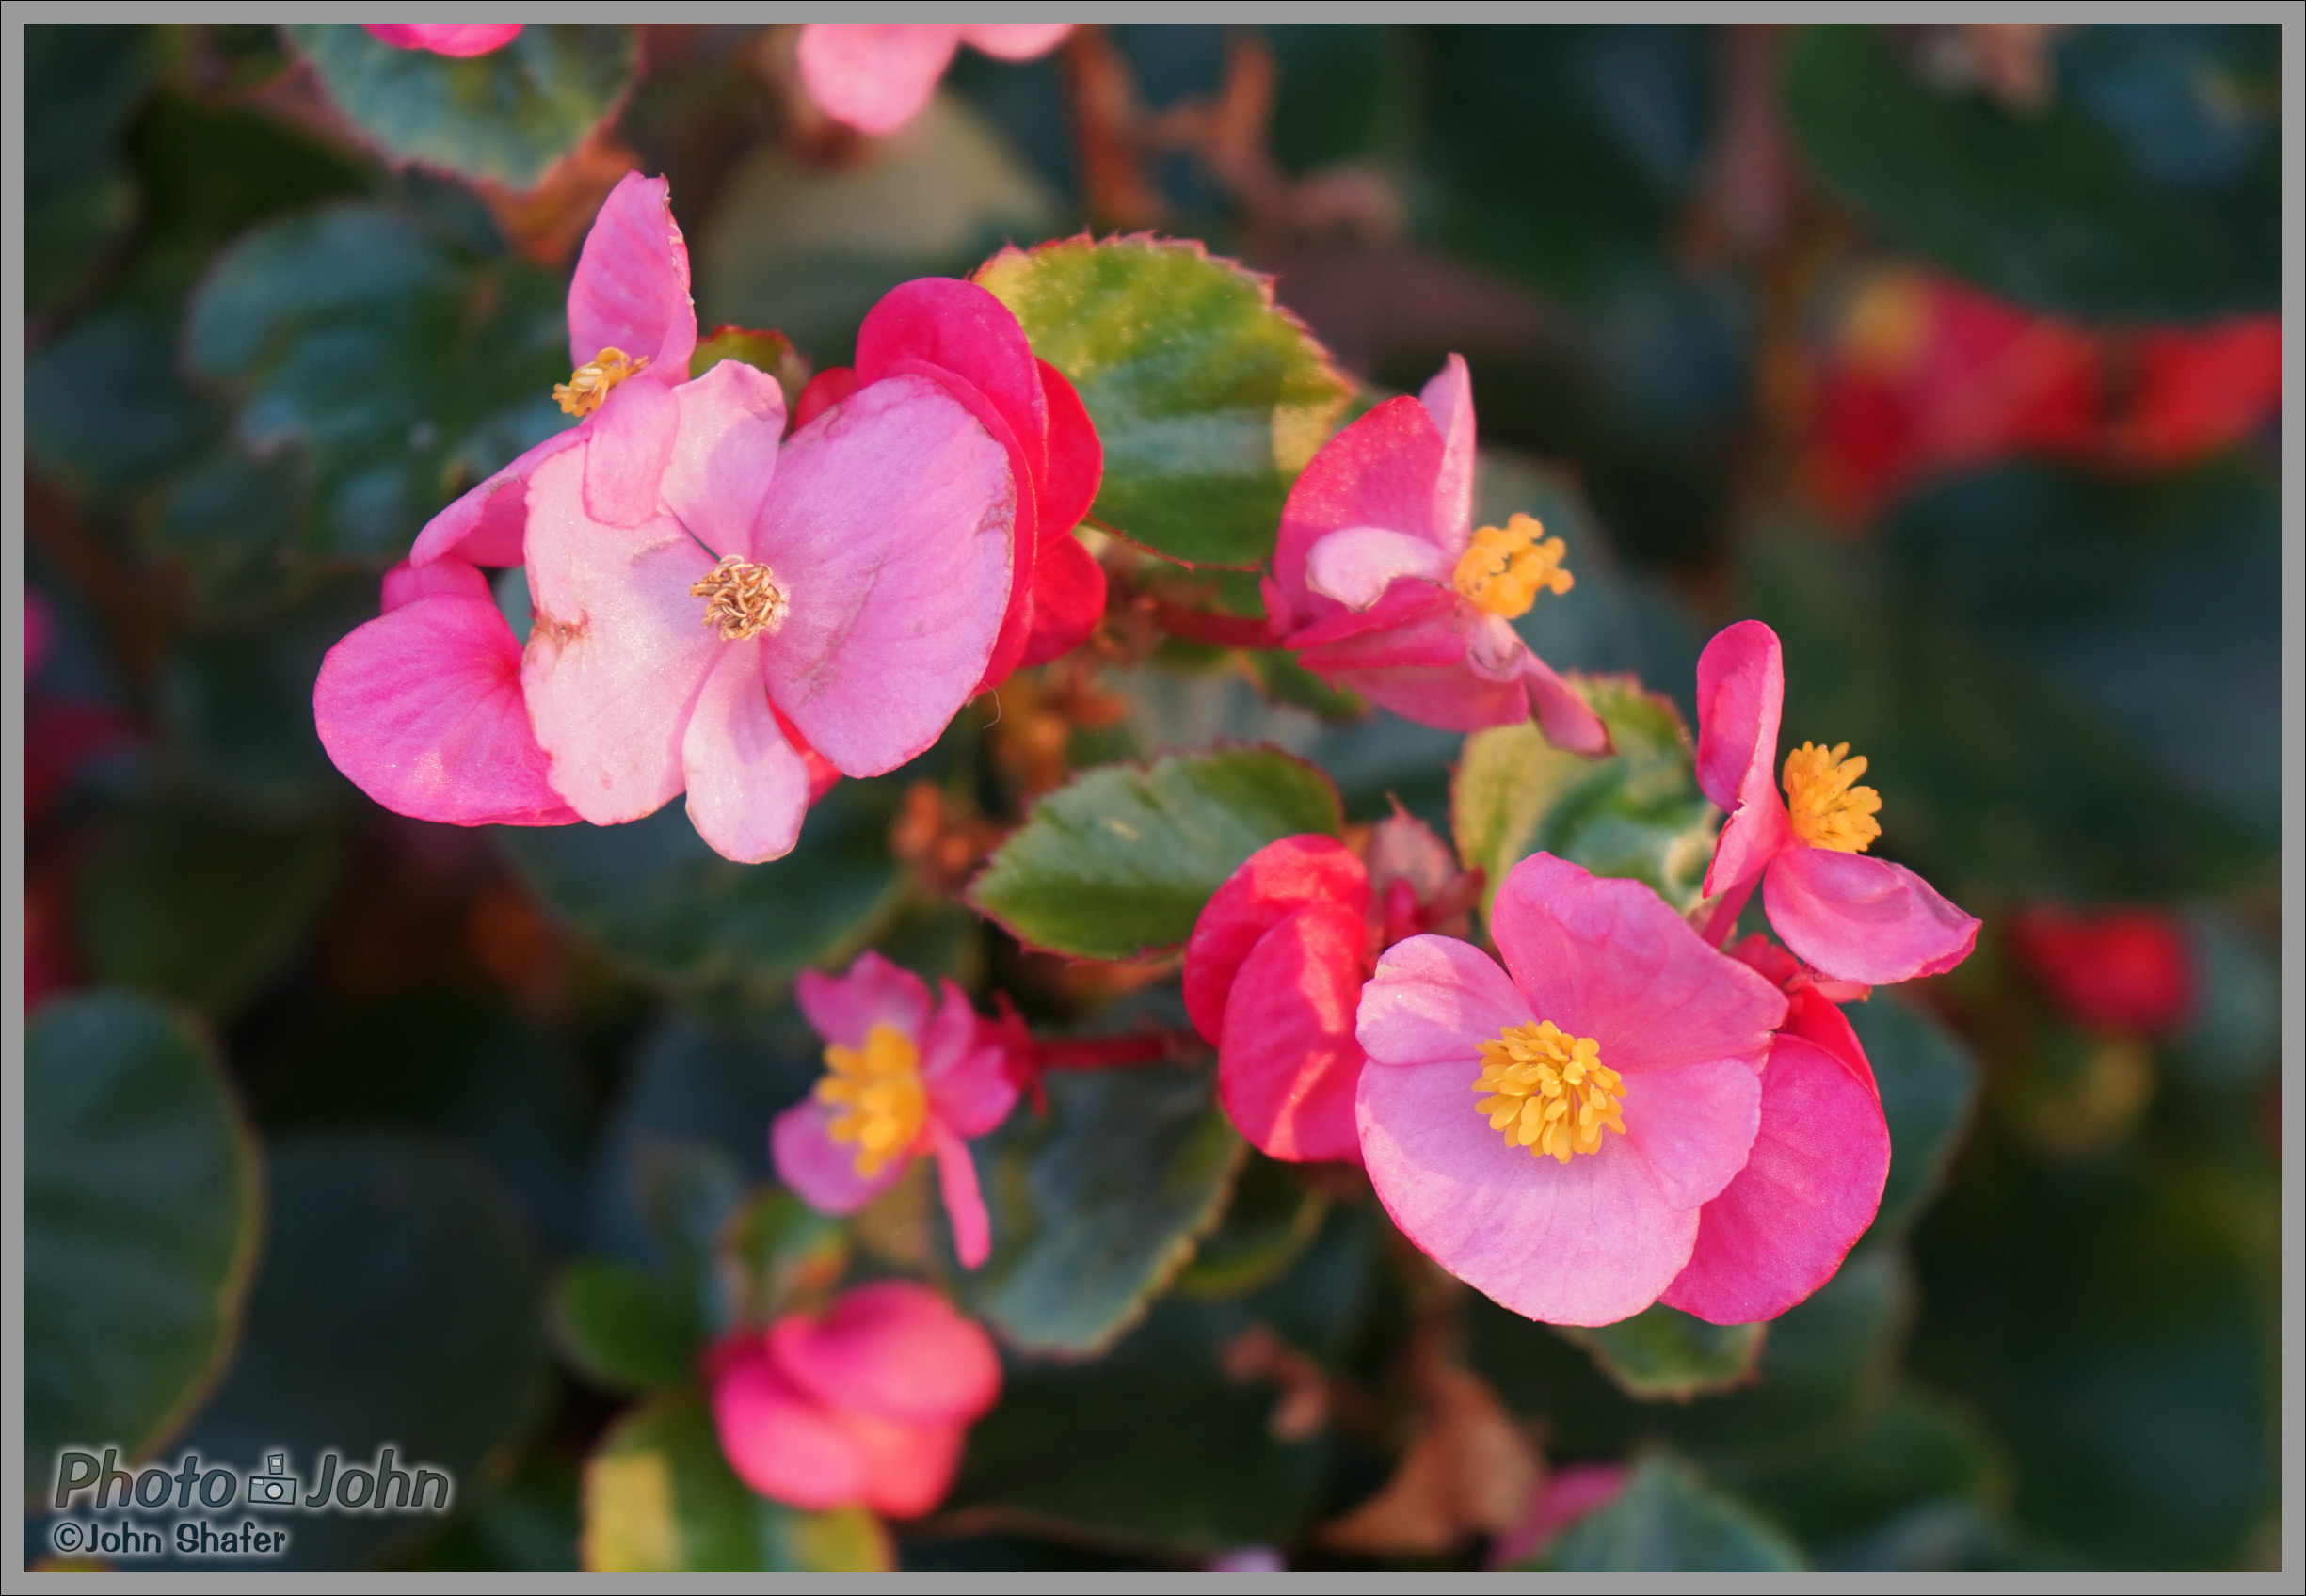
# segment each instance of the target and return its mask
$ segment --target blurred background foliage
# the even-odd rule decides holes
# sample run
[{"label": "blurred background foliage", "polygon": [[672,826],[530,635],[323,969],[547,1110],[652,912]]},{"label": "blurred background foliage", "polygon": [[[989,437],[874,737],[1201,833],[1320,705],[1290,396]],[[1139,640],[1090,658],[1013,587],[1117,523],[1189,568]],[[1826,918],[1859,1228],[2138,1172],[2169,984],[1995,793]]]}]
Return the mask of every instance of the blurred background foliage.
[{"label": "blurred background foliage", "polygon": [[[460,1479],[450,1520],[307,1519],[292,1563],[488,1570],[631,1566],[633,1535],[695,1567],[1191,1568],[1239,1546],[1279,1546],[1297,1567],[2154,1569],[2278,1566],[2280,86],[2273,27],[1097,26],[1023,65],[964,52],[928,112],[886,141],[843,134],[799,98],[787,26],[536,27],[495,58],[377,57],[336,26],[26,27],[26,1483],[41,1492],[57,1445],[111,1439],[139,1458],[395,1444]],[[703,323],[780,328],[816,368],[846,361],[859,316],[889,285],[1086,227],[1192,236],[1262,271],[1365,394],[1415,389],[1451,350],[1470,359],[1484,432],[1483,506],[1533,509],[1568,540],[1577,590],[1524,623],[1557,666],[1635,674],[1688,714],[1696,646],[1722,622],[1759,614],[1786,638],[1788,736],[1851,742],[1886,798],[1884,845],[1988,922],[1978,953],[1953,975],[1851,1009],[1882,1081],[1897,1154],[1882,1220],[1834,1283],[1767,1330],[1717,1331],[1669,1312],[1561,1335],[1452,1287],[1392,1237],[1366,1188],[1246,1154],[1192,1066],[1065,1078],[995,1140],[997,1229],[1029,1239],[958,1290],[1004,1337],[1009,1382],[941,1512],[904,1526],[777,1509],[734,1485],[686,1388],[693,1348],[778,1271],[852,1256],[772,1204],[762,1129],[817,1069],[789,981],[867,948],[1014,1000],[1049,1033],[1179,1020],[1173,968],[1032,955],[956,899],[989,843],[1079,765],[1237,740],[1271,742],[1332,773],[1352,823],[1405,806],[1443,826],[1461,740],[1362,711],[1276,657],[1159,636],[1159,598],[1253,614],[1254,585],[1110,547],[1116,605],[1097,643],[970,710],[916,767],[833,790],[787,860],[748,870],[711,854],[676,809],[619,830],[451,831],[379,812],[334,774],[312,729],[312,674],[430,513],[556,425],[566,272],[600,197],[631,168],[669,175]],[[1528,1515],[1445,1483],[1496,1454],[1630,1469],[1611,1505],[1563,1532],[1484,1539]],[[855,1224],[853,1268],[948,1269],[946,1237],[905,1186]],[[2142,910],[2113,943],[2026,934],[2042,905]],[[620,1462],[665,1458],[674,1524],[633,1530]],[[2145,968],[2159,1006],[2091,999],[2098,967]],[[1688,817],[1635,807],[1607,811],[1670,842]]]}]

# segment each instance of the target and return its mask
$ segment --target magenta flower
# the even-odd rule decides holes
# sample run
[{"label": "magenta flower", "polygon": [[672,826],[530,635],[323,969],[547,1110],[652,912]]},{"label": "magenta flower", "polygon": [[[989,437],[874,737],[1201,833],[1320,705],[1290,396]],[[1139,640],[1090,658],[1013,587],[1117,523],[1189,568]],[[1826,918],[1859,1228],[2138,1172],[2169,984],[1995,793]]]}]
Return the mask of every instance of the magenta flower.
[{"label": "magenta flower", "polygon": [[1971,952],[1980,925],[1901,865],[1862,855],[1878,835],[1879,795],[1869,787],[1853,785],[1867,768],[1865,758],[1848,758],[1847,743],[1829,748],[1805,742],[1785,759],[1783,801],[1774,779],[1784,689],[1782,648],[1775,632],[1757,620],[1728,626],[1706,646],[1696,667],[1700,729],[1696,774],[1706,796],[1728,813],[1704,886],[1706,897],[1721,897],[1707,924],[1714,941],[1723,940],[1758,883],[1771,927],[1795,955],[1830,978],[1874,986],[1950,970]]},{"label": "magenta flower", "polygon": [[1084,642],[1101,618],[1107,595],[1104,571],[1071,532],[1087,516],[1102,475],[1101,441],[1077,392],[1060,371],[1034,357],[1013,312],[983,287],[953,279],[926,278],[901,284],[874,305],[858,330],[856,366],[827,369],[814,376],[795,406],[796,422],[804,426],[825,409],[884,377],[908,374],[930,377],[964,405],[1007,449],[1014,479],[1020,485],[1008,605],[980,690],[995,688],[1016,668],[1046,662]]},{"label": "magenta flower", "polygon": [[1609,1324],[1650,1306],[1691,1261],[1704,1205],[1722,1193],[1746,1162],[1760,1122],[1763,1063],[1787,1000],[1766,978],[1708,946],[1656,894],[1637,881],[1597,878],[1543,852],[1517,864],[1498,890],[1490,922],[1506,968],[1468,944],[1434,934],[1413,937],[1383,954],[1361,999],[1356,1034],[1370,1061],[1360,1075],[1356,1109],[1365,1168],[1395,1225],[1444,1268],[1513,1311],[1542,1321],[1584,1325]]},{"label": "magenta flower", "polygon": [[778,1178],[821,1212],[849,1214],[894,1183],[915,1157],[933,1153],[957,1253],[964,1267],[976,1268],[990,1254],[990,1226],[966,1139],[988,1133],[1004,1119],[1017,1097],[1017,1074],[998,1029],[977,1016],[957,986],[946,980],[933,1013],[929,991],[920,977],[868,950],[840,978],[804,971],[796,983],[796,1000],[825,1044],[826,1071],[810,1097],[777,1116],[769,1140]]},{"label": "magenta flower", "polygon": [[1421,724],[1468,731],[1535,716],[1548,742],[1576,753],[1601,754],[1610,747],[1607,730],[1584,701],[1522,642],[1509,622],[1530,608],[1540,591],[1567,592],[1573,580],[1561,565],[1565,547],[1528,515],[1513,515],[1505,528],[1471,526],[1475,426],[1469,375],[1463,359],[1453,354],[1417,399],[1397,397],[1375,407],[1328,441],[1302,472],[1284,504],[1272,577],[1263,583],[1269,628],[1316,675]]},{"label": "magenta flower", "polygon": [[467,57],[488,54],[504,45],[521,32],[523,24],[373,24],[360,25],[373,37],[392,47],[405,50],[421,49],[445,56]]},{"label": "magenta flower", "polygon": [[960,44],[965,43],[1002,60],[1019,61],[1039,56],[1057,47],[1074,24],[807,24],[798,39],[798,62],[803,83],[811,100],[832,119],[869,134],[887,135],[907,123],[925,106]]},{"label": "magenta flower", "polygon": [[788,1315],[766,1329],[729,1337],[706,1353],[705,1368],[718,1436],[734,1472],[760,1494],[811,1511],[860,1506],[891,1517],[914,1517],[932,1509],[950,1489],[969,1425],[994,1406],[1001,1387],[1001,1366],[989,1337],[931,1288],[910,1282],[885,1279],[845,1292],[823,1316]]}]

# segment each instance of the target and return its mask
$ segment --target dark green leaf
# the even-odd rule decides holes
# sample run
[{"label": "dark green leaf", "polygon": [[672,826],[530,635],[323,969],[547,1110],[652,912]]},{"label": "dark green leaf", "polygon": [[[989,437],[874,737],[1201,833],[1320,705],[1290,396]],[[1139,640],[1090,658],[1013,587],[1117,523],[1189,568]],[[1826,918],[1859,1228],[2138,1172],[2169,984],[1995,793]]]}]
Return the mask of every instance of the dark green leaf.
[{"label": "dark green leaf", "polygon": [[1325,1197],[1291,1173],[1288,1165],[1252,1151],[1247,1156],[1218,1226],[1199,1242],[1193,1259],[1176,1280],[1176,1289],[1195,1297],[1232,1298],[1265,1285],[1286,1272],[1316,1237],[1329,1205]]},{"label": "dark green leaf", "polygon": [[706,1334],[694,1295],[619,1259],[585,1258],[568,1266],[552,1290],[550,1323],[558,1348],[583,1374],[612,1390],[637,1391],[684,1386],[695,1377],[695,1359]]},{"label": "dark green leaf", "polygon": [[131,1460],[152,1455],[206,1393],[230,1353],[257,1249],[261,1212],[256,1149],[208,1042],[186,1020],[139,997],[101,990],[47,1003],[24,1031],[24,1459],[36,1491],[58,1448],[118,1448]]},{"label": "dark green leaf", "polygon": [[1087,958],[1124,959],[1183,944],[1209,896],[1256,850],[1285,836],[1306,833],[1337,834],[1342,824],[1336,790],[1319,770],[1271,748],[1233,748],[1201,755],[1163,757],[1147,768],[1112,766],[1091,771],[1035,805],[1026,824],[1011,835],[969,888],[969,902],[1031,946]]},{"label": "dark green leaf", "polygon": [[1565,1530],[1537,1566],[1553,1572],[1793,1572],[1808,1567],[1798,1546],[1742,1502],[1707,1484],[1688,1463],[1656,1454],[1638,1465],[1617,1499]]},{"label": "dark green leaf", "polygon": [[415,160],[467,177],[527,191],[613,111],[633,82],[637,56],[634,33],[629,26],[529,24],[507,44],[480,56],[455,58],[389,46],[354,24],[287,24],[283,29],[353,123],[395,161]]},{"label": "dark green leaf", "polygon": [[1748,1382],[1762,1353],[1767,1324],[1717,1326],[1659,1303],[1629,1318],[1597,1328],[1558,1327],[1561,1335],[1590,1351],[1601,1368],[1630,1396],[1643,1400],[1681,1399]]},{"label": "dark green leaf", "polygon": [[816,1211],[793,1194],[777,1187],[763,1187],[734,1210],[722,1226],[715,1255],[725,1326],[752,1327],[766,1325],[781,1316],[820,1304],[841,1278],[849,1257],[848,1235],[841,1221]]},{"label": "dark green leaf", "polygon": [[92,267],[126,229],[136,213],[136,191],[120,153],[120,138],[162,61],[153,29],[145,25],[43,24],[25,26],[22,34],[24,172],[23,246],[24,310],[35,316],[55,308],[81,286]]},{"label": "dark green leaf", "polygon": [[1269,279],[1207,254],[1198,243],[1136,236],[1097,242],[1082,238],[1002,253],[980,269],[976,278],[1016,312],[1037,354],[1065,373],[1080,392],[1103,441],[1105,472],[1093,513],[1101,523],[1167,557],[1196,565],[1251,567],[1271,553],[1288,488],[1335,426],[1351,391],[1301,322],[1274,303]]},{"label": "dark green leaf", "polygon": [[1894,1237],[1908,1226],[1934,1196],[1967,1130],[1977,1092],[1978,1067],[1965,1045],[1941,1023],[1893,992],[1878,991],[1867,1001],[1844,1008],[1873,1069],[1891,1135],[1892,1160],[1882,1205],[1867,1238]]},{"label": "dark green leaf", "polygon": [[59,473],[83,491],[103,495],[130,488],[179,463],[221,428],[217,416],[186,388],[177,369],[171,328],[153,315],[134,310],[108,309],[83,319],[28,352],[25,364],[25,443],[32,458],[44,471]]}]

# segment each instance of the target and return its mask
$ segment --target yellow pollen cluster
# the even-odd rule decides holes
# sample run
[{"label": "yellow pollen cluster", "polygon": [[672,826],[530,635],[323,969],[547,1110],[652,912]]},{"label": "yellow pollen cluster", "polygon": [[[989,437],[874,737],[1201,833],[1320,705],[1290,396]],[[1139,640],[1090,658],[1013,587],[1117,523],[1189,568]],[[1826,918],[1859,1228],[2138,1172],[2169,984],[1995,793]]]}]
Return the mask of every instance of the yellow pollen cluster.
[{"label": "yellow pollen cluster", "polygon": [[1874,816],[1881,807],[1880,796],[1871,787],[1851,785],[1867,770],[1865,757],[1848,758],[1847,742],[1829,748],[1806,742],[1788,754],[1782,771],[1792,826],[1797,836],[1809,846],[1842,852],[1863,853],[1881,833]]},{"label": "yellow pollen cluster", "polygon": [[569,382],[553,386],[553,396],[566,415],[586,417],[598,410],[612,388],[649,366],[648,357],[633,359],[614,346],[601,348],[593,360],[576,368]]},{"label": "yellow pollen cluster", "polygon": [[919,1051],[914,1042],[897,1028],[883,1021],[871,1026],[862,1049],[831,1044],[824,1050],[827,1072],[813,1090],[818,1100],[838,1111],[827,1127],[835,1141],[857,1144],[856,1166],[858,1175],[871,1178],[888,1162],[907,1153],[919,1140],[927,1120],[927,1097],[919,1074]]},{"label": "yellow pollen cluster", "polygon": [[1571,1037],[1549,1021],[1508,1027],[1497,1039],[1481,1044],[1482,1073],[1472,1088],[1487,1094],[1475,1105],[1511,1146],[1528,1146],[1534,1157],[1548,1154],[1566,1165],[1574,1153],[1598,1152],[1604,1126],[1624,1135],[1621,1076],[1599,1062],[1596,1040]]},{"label": "yellow pollen cluster", "polygon": [[704,625],[717,628],[723,640],[743,641],[764,632],[774,633],[781,627],[790,606],[770,567],[729,555],[689,589],[693,595],[706,599]]},{"label": "yellow pollen cluster", "polygon": [[1510,620],[1529,612],[1541,589],[1561,596],[1574,586],[1574,576],[1561,566],[1566,548],[1561,537],[1545,537],[1542,523],[1527,514],[1515,513],[1503,529],[1488,526],[1476,530],[1452,576],[1455,588],[1468,602]]}]

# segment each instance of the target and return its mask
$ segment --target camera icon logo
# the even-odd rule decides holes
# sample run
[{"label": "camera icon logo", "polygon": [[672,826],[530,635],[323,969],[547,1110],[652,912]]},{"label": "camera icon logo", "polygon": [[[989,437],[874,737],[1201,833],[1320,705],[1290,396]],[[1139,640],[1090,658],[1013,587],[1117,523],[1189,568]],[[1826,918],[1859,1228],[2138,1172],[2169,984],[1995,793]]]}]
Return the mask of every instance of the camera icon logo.
[{"label": "camera icon logo", "polygon": [[286,1473],[287,1456],[283,1451],[266,1454],[264,1474],[248,1476],[248,1499],[253,1505],[295,1506],[300,1485],[296,1476]]}]

